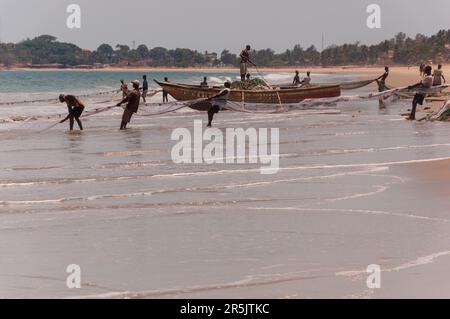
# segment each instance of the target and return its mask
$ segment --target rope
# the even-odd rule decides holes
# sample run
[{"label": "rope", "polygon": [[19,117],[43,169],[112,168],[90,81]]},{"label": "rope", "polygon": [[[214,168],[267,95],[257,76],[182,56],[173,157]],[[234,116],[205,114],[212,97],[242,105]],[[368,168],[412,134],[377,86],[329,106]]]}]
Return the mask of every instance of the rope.
[{"label": "rope", "polygon": [[[245,113],[253,113],[266,114],[285,113],[294,110],[304,110],[312,107],[333,104],[340,102],[349,102],[365,100],[370,100],[382,98],[387,98],[400,92],[408,89],[408,87],[401,87],[382,92],[371,93],[363,95],[343,96],[332,98],[308,99],[296,104],[283,104],[281,109],[279,105],[267,105],[255,103],[252,104],[246,103],[246,107],[244,110],[239,103],[228,101],[225,108],[236,112]],[[147,117],[160,115],[174,112],[183,108],[191,106],[197,103],[205,101],[203,98],[189,101],[164,103],[150,103],[146,106],[159,106],[166,105],[170,107],[158,112],[144,113],[138,113],[137,116]],[[110,106],[99,108],[85,112],[82,117],[87,117],[102,113],[117,107],[117,105],[110,105]],[[419,91],[423,94],[449,87],[450,83],[443,85],[424,90]],[[59,121],[43,129],[39,133],[49,130],[59,124]],[[262,106],[269,107],[276,107],[276,109],[268,110],[261,110]],[[24,120],[24,122],[28,122],[29,120],[39,118],[37,117],[29,117]],[[248,109],[251,105],[255,106],[255,110]],[[58,117],[65,116],[62,114],[57,114]],[[48,116],[42,116],[49,118]]]},{"label": "rope", "polygon": [[[236,112],[247,113],[272,114],[279,113],[285,113],[294,110],[302,110],[313,107],[334,104],[340,102],[351,102],[365,100],[372,100],[382,98],[386,98],[395,94],[399,91],[408,88],[406,87],[401,88],[393,89],[388,91],[365,94],[366,95],[343,96],[332,98],[306,99],[299,103],[293,104],[283,104],[283,108],[279,108],[279,104],[271,106],[276,109],[269,110],[261,110],[263,107],[267,108],[269,105],[260,104],[256,103],[251,104],[246,102],[246,108],[244,111],[237,102],[227,101],[226,108]],[[254,110],[249,109],[253,105]]]},{"label": "rope", "polygon": [[[28,100],[18,101],[4,102],[0,102],[0,105],[6,105],[27,104],[37,103],[48,102],[58,102],[58,98],[52,98],[50,99],[46,99]],[[103,95],[114,93],[118,93],[122,91],[117,89],[115,90],[106,91],[90,93],[85,94],[77,95],[77,97],[87,97]],[[163,90],[157,89],[159,90],[153,90],[148,92],[148,97],[150,97],[162,91]]]},{"label": "rope", "polygon": [[[44,99],[30,100],[18,101],[4,102],[0,102],[0,105],[10,105],[34,103],[49,102],[58,102],[58,99],[52,98],[50,99]],[[107,91],[92,93],[80,95],[77,96],[80,97],[86,97],[93,96],[102,95],[120,92],[117,90],[113,90],[111,91]]]},{"label": "rope", "polygon": [[[179,106],[173,109],[168,108],[159,112],[147,113],[138,113],[135,115],[146,117],[151,116],[155,116],[170,113],[189,106],[191,105],[206,100],[204,99],[196,99],[196,100],[181,102],[171,102],[169,106]],[[91,116],[102,113],[117,107],[121,107],[116,105],[112,105],[105,107],[96,109],[85,112],[81,117],[83,118]],[[54,123],[47,127],[39,131],[39,133],[46,131],[54,127],[60,123],[59,121]],[[146,106],[156,106],[167,105],[161,103],[151,103]],[[61,117],[61,114],[55,116]]]}]

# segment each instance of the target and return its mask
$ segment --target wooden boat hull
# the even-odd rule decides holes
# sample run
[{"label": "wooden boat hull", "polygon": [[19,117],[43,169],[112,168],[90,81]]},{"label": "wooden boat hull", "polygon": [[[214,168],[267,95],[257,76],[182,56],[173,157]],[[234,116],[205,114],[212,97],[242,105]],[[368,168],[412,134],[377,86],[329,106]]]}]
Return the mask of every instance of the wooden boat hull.
[{"label": "wooden boat hull", "polygon": [[[236,102],[271,104],[291,104],[298,103],[306,99],[325,98],[338,97],[341,93],[340,85],[326,85],[324,86],[313,86],[305,88],[274,89],[272,90],[238,90],[232,89],[230,95],[230,100]],[[213,96],[219,92],[221,88],[215,87],[204,87],[188,85],[154,81],[163,88],[162,89],[178,101],[189,101]],[[209,103],[198,103],[193,108],[202,110],[207,109]]]},{"label": "wooden boat hull", "polygon": [[[361,88],[371,84],[377,80],[375,79],[370,79],[368,80],[364,80],[345,82],[335,83],[335,85],[339,85],[341,88],[341,90],[351,90]],[[300,86],[293,85],[292,83],[285,83],[281,84],[277,84],[273,86],[279,87],[282,89],[286,89],[300,87]],[[324,84],[326,83],[317,83],[317,85],[321,86],[334,85],[330,83]]]}]

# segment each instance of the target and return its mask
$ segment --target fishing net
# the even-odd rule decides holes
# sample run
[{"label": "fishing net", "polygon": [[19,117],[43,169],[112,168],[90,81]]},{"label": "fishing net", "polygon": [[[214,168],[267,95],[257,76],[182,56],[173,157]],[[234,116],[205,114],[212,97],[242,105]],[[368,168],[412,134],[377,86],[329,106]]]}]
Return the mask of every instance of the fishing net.
[{"label": "fishing net", "polygon": [[[44,99],[28,100],[18,101],[0,102],[0,105],[10,105],[25,104],[44,103],[48,102],[52,102],[59,103],[58,96],[57,96],[53,98]],[[79,95],[76,96],[78,97],[91,97],[109,94],[120,92],[117,90],[110,90],[112,91],[107,91],[97,92]]]},{"label": "fishing net", "polygon": [[450,100],[446,101],[442,108],[437,112],[428,116],[427,119],[427,120],[432,121],[450,121]]},{"label": "fishing net", "polygon": [[[371,79],[358,81],[342,82],[338,83],[343,90],[351,90],[361,88],[366,86],[369,85],[377,80],[377,78],[373,79]],[[297,87],[300,85],[295,85],[291,83],[284,83],[280,84],[274,84],[271,86],[276,87]],[[312,83],[313,87],[315,85],[330,85],[334,83]]]},{"label": "fishing net", "polygon": [[233,89],[244,90],[266,90],[270,89],[270,87],[263,79],[255,78],[254,79],[243,81],[236,81],[231,84],[231,88]]},{"label": "fishing net", "polygon": [[377,80],[378,79],[372,79],[368,80],[356,81],[349,82],[345,82],[339,83],[341,87],[341,89],[347,90],[351,90],[361,88],[366,86],[369,85]]},{"label": "fishing net", "polygon": [[350,102],[386,99],[393,96],[400,91],[406,89],[406,86],[401,88],[393,89],[388,91],[348,96],[342,96],[331,98],[306,99],[301,102],[293,104],[271,104],[249,103],[244,103],[228,101],[226,105],[226,109],[233,111],[247,113],[264,113],[268,114],[279,113],[284,113],[296,110],[321,109],[342,102]]},{"label": "fishing net", "polygon": [[[5,105],[22,105],[40,103],[48,103],[50,102],[59,103],[59,101],[58,96],[54,97],[55,98],[42,99],[28,100],[16,101],[0,102],[0,106]],[[99,92],[88,93],[79,95],[76,95],[77,97],[82,98],[96,97],[97,96],[108,95],[121,92],[121,91],[116,89],[116,90],[103,91]],[[150,97],[162,91],[163,90],[152,90],[147,93],[147,97]]]},{"label": "fishing net", "polygon": [[[408,91],[408,87],[402,87],[385,91],[358,95],[341,96],[332,98],[306,99],[299,103],[291,104],[275,104],[245,103],[228,101],[225,107],[226,110],[231,111],[245,113],[274,114],[279,113],[285,113],[293,111],[305,111],[314,112],[314,114],[340,114],[339,110],[329,108],[341,102],[351,102],[377,100],[385,99],[395,96],[400,92]],[[136,116],[148,117],[161,115],[171,113],[189,107],[195,107],[196,104],[205,103],[205,99],[197,99],[195,100],[178,102],[177,101],[166,103],[149,103],[140,107]],[[38,132],[46,131],[58,125],[60,120],[65,117],[68,113],[48,116],[16,117],[10,118],[2,122],[19,122],[23,125],[33,120],[45,119],[46,120],[56,121]],[[89,117],[115,109],[120,108],[115,104],[107,106],[89,109],[84,112],[82,118]],[[429,120],[448,120],[450,117],[450,100],[439,112],[429,117]],[[446,84],[426,90],[421,90],[420,92],[430,93],[450,86]]]}]

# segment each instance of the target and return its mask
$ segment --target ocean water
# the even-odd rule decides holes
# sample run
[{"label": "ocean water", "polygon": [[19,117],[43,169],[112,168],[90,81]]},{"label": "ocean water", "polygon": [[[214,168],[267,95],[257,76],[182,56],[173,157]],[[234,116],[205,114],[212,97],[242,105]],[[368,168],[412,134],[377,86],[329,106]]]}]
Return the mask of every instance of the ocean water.
[{"label": "ocean water", "polygon": [[[223,132],[227,128],[278,128],[280,133],[280,170],[274,175],[261,175],[260,164],[175,164],[170,155],[175,142],[170,135],[177,127],[193,130],[194,120],[206,120],[206,114],[186,109],[156,117],[135,116],[128,131],[119,131],[121,111],[116,109],[83,119],[85,131],[69,133],[67,122],[48,129],[67,109],[57,102],[0,105],[0,152],[0,297],[194,298],[199,297],[225,298],[396,297],[449,297],[450,225],[446,160],[450,158],[449,126],[445,123],[406,122],[399,114],[410,106],[408,101],[399,100],[389,103],[386,109],[379,109],[377,101],[341,103],[323,108],[268,115],[222,112],[215,117],[214,126]],[[39,72],[0,72],[0,101],[24,101],[66,93],[83,94],[115,89],[120,79],[132,80],[140,77],[141,73],[109,72]],[[167,76],[172,82],[195,83],[202,79],[203,73],[170,72],[148,74],[149,79]],[[381,289],[369,289],[366,284],[366,267],[376,263],[383,269]],[[66,267],[71,264],[80,265],[82,273],[82,289],[68,289]],[[86,98],[87,109],[112,105],[121,97],[116,94]],[[320,75],[312,75],[317,82],[336,82],[357,79],[354,75]],[[207,73],[212,84],[237,76],[229,73]],[[263,74],[268,81],[287,82],[292,74]],[[371,92],[374,86],[349,92],[345,95]],[[150,101],[161,101],[158,93]]]}]

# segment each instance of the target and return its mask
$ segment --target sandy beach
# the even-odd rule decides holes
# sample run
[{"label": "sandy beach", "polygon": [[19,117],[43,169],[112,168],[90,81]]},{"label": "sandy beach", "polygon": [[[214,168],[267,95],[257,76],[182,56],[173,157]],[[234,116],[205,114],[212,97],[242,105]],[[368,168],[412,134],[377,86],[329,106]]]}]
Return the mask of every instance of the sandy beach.
[{"label": "sandy beach", "polygon": [[140,312],[131,300],[140,299],[149,315],[163,313],[161,319],[242,318],[287,318],[307,310],[355,312],[354,303],[374,304],[414,302],[408,310],[418,313],[420,299],[450,299],[450,53],[449,0],[310,1],[110,1],[42,1],[0,0],[0,241],[0,300],[111,300],[114,314]]}]

